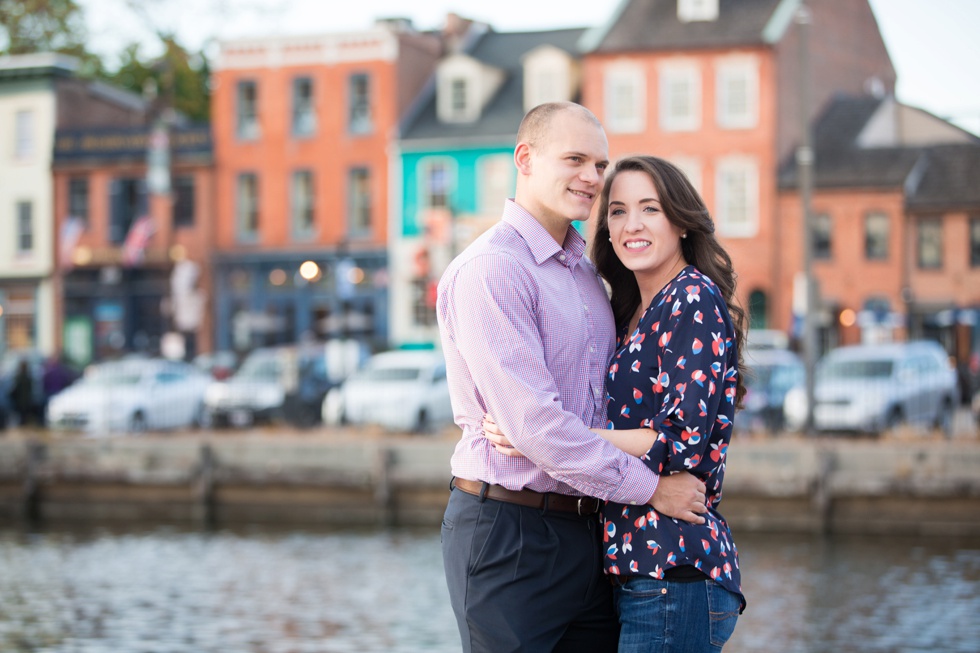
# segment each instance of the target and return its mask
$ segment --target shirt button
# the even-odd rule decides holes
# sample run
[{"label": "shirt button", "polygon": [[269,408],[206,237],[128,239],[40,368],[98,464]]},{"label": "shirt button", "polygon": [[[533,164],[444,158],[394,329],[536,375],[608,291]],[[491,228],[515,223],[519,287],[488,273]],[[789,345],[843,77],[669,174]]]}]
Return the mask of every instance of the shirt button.
[{"label": "shirt button", "polygon": [[587,304],[583,304],[583,307],[586,312],[589,312],[589,306]]},{"label": "shirt button", "polygon": [[594,346],[590,346],[590,351],[591,353],[595,353],[596,350]]},{"label": "shirt button", "polygon": [[562,253],[559,257],[559,258],[561,261],[565,261],[566,260],[566,256],[563,254]]}]

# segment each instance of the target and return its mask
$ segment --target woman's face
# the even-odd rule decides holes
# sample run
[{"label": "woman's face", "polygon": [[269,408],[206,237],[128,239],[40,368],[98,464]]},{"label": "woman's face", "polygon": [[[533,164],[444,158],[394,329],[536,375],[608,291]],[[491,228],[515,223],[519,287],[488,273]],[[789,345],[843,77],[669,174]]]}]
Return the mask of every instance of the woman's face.
[{"label": "woman's face", "polygon": [[627,268],[635,273],[642,286],[642,278],[647,277],[658,280],[668,275],[662,282],[667,283],[684,261],[681,249],[681,229],[671,224],[661,209],[658,193],[650,176],[643,171],[624,171],[615,177],[610,188],[607,219],[612,245],[617,256]]}]

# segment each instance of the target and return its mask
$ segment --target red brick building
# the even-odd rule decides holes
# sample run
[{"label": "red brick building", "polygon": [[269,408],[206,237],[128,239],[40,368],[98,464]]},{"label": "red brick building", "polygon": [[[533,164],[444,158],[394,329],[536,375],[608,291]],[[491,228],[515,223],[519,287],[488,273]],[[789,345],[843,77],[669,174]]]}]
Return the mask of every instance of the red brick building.
[{"label": "red brick building", "polygon": [[[177,125],[157,144],[168,154],[162,161],[164,178],[151,182],[148,170],[153,131],[146,125],[127,127],[96,127],[85,129],[59,129],[55,138],[53,170],[55,223],[58,236],[56,252],[60,301],[59,321],[66,353],[89,350],[87,355],[73,356],[81,361],[105,359],[131,350],[181,357],[212,349],[208,290],[210,283],[208,263],[211,248],[214,195],[210,132],[207,126]],[[178,348],[167,351],[165,334],[172,334],[170,343]]]},{"label": "red brick building", "polygon": [[387,238],[392,184],[390,150],[400,121],[427,80],[442,50],[438,35],[419,33],[403,20],[388,20],[362,32],[242,40],[223,43],[213,71],[212,119],[217,177],[216,251],[214,258],[216,302],[216,347],[243,350],[260,345],[293,342],[305,335],[325,339],[350,334],[374,343],[384,342],[387,335]]},{"label": "red brick building", "polygon": [[[799,143],[803,121],[800,96],[800,26],[796,23],[799,2],[783,0],[633,0],[623,3],[607,25],[591,32],[585,39],[583,102],[605,123],[613,158],[633,153],[650,153],[672,160],[684,170],[700,190],[715,219],[717,230],[738,271],[740,300],[750,311],[753,328],[787,327],[786,307],[791,286],[786,284],[784,247],[796,237],[785,229],[780,211],[778,177],[779,164]],[[813,119],[836,93],[892,92],[896,76],[868,3],[863,0],[815,0],[809,4],[808,67],[811,81],[807,116]]]}]

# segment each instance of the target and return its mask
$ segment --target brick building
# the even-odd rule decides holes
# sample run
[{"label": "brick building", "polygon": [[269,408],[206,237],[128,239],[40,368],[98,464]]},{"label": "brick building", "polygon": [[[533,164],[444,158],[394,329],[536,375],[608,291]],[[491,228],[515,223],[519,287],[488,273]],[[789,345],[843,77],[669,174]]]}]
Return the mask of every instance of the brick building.
[{"label": "brick building", "polygon": [[[790,235],[783,230],[779,204],[778,171],[780,163],[799,143],[803,121],[799,84],[800,60],[796,0],[631,0],[621,3],[606,25],[592,30],[582,41],[584,67],[582,100],[605,124],[613,159],[632,153],[653,153],[679,164],[700,190],[716,222],[717,231],[739,274],[739,295],[756,329],[786,324],[780,311],[791,286],[786,285],[781,253]],[[813,119],[836,93],[893,92],[896,75],[866,0],[817,0],[808,3],[810,23],[808,57],[811,83],[806,117]]]},{"label": "brick building", "polygon": [[[60,308],[58,312],[65,351],[79,363],[108,358],[129,350],[186,358],[211,349],[211,324],[207,291],[210,284],[209,261],[214,210],[213,169],[209,126],[178,124],[162,133],[145,124],[133,127],[105,127],[61,129],[56,132],[53,163],[54,221],[58,235],[57,262]],[[149,170],[155,145],[158,152],[166,152],[156,180]],[[169,334],[172,350],[166,348],[165,334]]]},{"label": "brick building", "polygon": [[146,118],[146,105],[140,98],[102,83],[79,79],[75,74],[79,64],[76,59],[59,54],[41,53],[0,57],[0,129],[5,136],[0,158],[0,349],[35,349],[47,354],[53,353],[62,342],[58,304],[60,292],[55,278],[57,235],[54,218],[59,212],[51,171],[56,129],[84,129],[102,125],[139,127]]},{"label": "brick building", "polygon": [[396,135],[398,122],[425,84],[442,50],[440,35],[417,32],[408,22],[396,19],[378,21],[374,27],[360,32],[238,40],[222,43],[213,70],[212,120],[217,174],[216,250],[213,258],[215,278],[215,338],[217,348],[245,350],[255,346],[291,342],[309,334],[319,339],[353,336],[375,345],[386,344],[388,325],[387,294],[388,283],[387,244],[391,187],[389,148]]}]

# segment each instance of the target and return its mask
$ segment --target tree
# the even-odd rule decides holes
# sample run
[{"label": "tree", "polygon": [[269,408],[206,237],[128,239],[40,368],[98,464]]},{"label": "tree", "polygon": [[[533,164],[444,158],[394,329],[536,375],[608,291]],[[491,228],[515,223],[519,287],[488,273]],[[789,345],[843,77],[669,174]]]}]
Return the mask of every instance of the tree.
[{"label": "tree", "polygon": [[56,52],[75,56],[82,61],[82,72],[92,75],[102,70],[100,59],[88,51],[85,44],[86,32],[83,12],[75,0],[0,0],[0,54],[24,54],[40,52]]},{"label": "tree", "polygon": [[191,53],[178,43],[173,35],[158,34],[163,47],[163,54],[156,58],[143,58],[140,44],[133,43],[126,47],[120,59],[120,66],[116,72],[105,75],[105,79],[111,83],[154,100],[158,109],[172,108],[194,121],[207,121],[209,117],[209,70],[204,53]]}]

